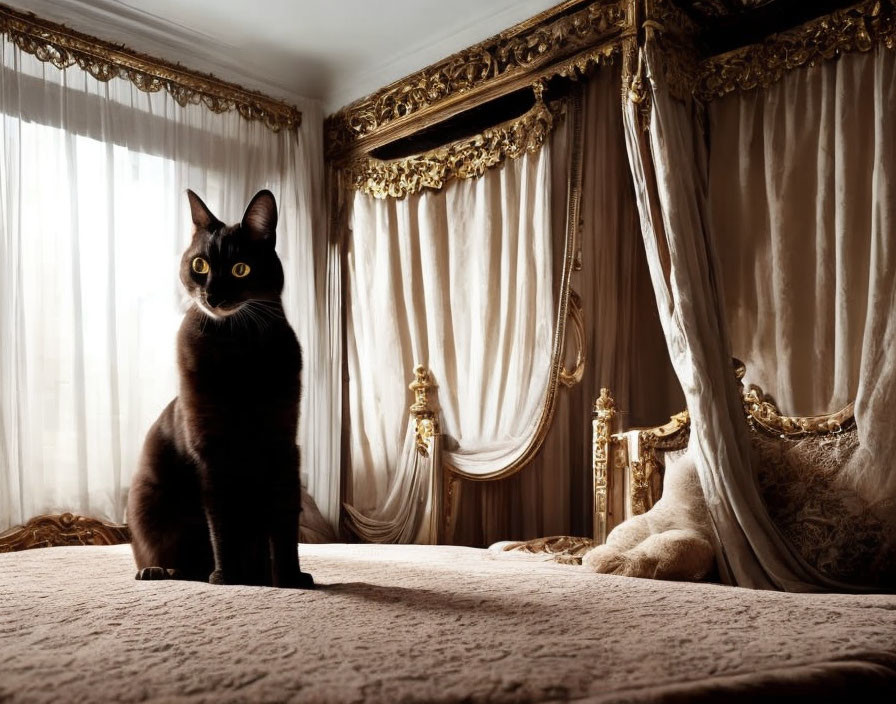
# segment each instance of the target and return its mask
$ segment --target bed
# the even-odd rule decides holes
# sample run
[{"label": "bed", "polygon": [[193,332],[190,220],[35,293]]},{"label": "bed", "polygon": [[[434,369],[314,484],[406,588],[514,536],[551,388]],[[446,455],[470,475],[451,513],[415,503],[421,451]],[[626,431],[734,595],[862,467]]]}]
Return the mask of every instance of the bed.
[{"label": "bed", "polygon": [[342,544],[300,545],[303,564],[321,586],[315,591],[215,586],[193,582],[137,582],[128,544],[53,547],[0,554],[0,702],[79,701],[502,701],[513,702],[582,699],[593,701],[747,701],[761,694],[797,694],[817,701],[865,694],[867,701],[891,701],[896,689],[896,596],[802,595],[753,591],[710,584],[674,583],[599,575],[537,555],[458,547]]},{"label": "bed", "polygon": [[[575,563],[600,538],[557,537],[480,549],[439,545],[301,544],[302,566],[312,573],[320,587],[311,592],[179,582],[136,582],[126,526],[70,514],[39,517],[0,536],[0,702],[77,701],[486,701],[513,702],[579,700],[604,702],[748,701],[773,695],[815,702],[833,700],[896,701],[896,595],[816,595],[747,590],[710,583],[677,583],[594,574]],[[594,408],[595,526],[599,532],[648,509],[662,494],[663,463],[686,448],[689,429],[686,412],[661,427],[621,431],[614,426],[616,409],[609,393],[602,393]],[[756,386],[744,390],[745,410],[753,433],[779,451],[778,476],[799,470],[802,449],[844,452],[854,445],[851,409],[816,419],[786,418]],[[322,533],[303,525],[301,534],[310,540]],[[831,563],[829,569],[854,568],[854,563]],[[772,482],[775,497],[788,493]]]}]

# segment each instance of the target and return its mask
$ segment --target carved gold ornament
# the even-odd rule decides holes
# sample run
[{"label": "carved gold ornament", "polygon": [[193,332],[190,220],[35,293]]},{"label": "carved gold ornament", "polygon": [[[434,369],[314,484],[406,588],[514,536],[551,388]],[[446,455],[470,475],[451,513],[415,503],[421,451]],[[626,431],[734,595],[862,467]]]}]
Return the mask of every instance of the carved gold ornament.
[{"label": "carved gold ornament", "polygon": [[766,87],[780,80],[788,71],[805,66],[812,66],[845,53],[857,51],[866,52],[880,42],[892,50],[896,44],[896,10],[893,0],[868,0],[854,6],[836,11],[791,30],[774,35],[762,43],[751,45],[707,59],[700,64],[695,91],[699,98],[708,100],[721,97],[733,91]]},{"label": "carved gold ornament", "polygon": [[839,411],[829,414],[802,417],[782,415],[773,400],[765,394],[758,385],[748,385],[742,394],[745,410],[752,425],[779,436],[797,436],[809,434],[822,434],[839,433],[854,422],[854,404],[850,403]]},{"label": "carved gold ornament", "polygon": [[431,380],[429,371],[423,365],[419,365],[414,368],[415,380],[409,384],[409,389],[415,394],[415,400],[410,409],[410,413],[415,422],[415,441],[418,453],[424,457],[429,457],[432,438],[439,432],[438,420],[435,413],[429,406],[428,393],[435,385]]},{"label": "carved gold ornament", "polygon": [[0,553],[11,552],[35,548],[77,545],[112,545],[130,542],[130,535],[127,525],[108,523],[96,519],[68,513],[54,515],[45,515],[34,517],[23,525],[14,527],[0,534]]},{"label": "carved gold ornament", "polygon": [[659,497],[650,497],[650,482],[656,474],[663,471],[657,458],[659,453],[675,450],[683,450],[687,447],[690,435],[689,415],[686,410],[671,417],[669,422],[659,427],[640,431],[638,437],[639,458],[631,461],[630,491],[632,515],[639,515],[645,513]]},{"label": "carved gold ornament", "polygon": [[219,79],[212,75],[191,71],[179,65],[153,58],[118,45],[98,39],[52,22],[0,5],[0,32],[23,51],[62,70],[76,65],[99,81],[106,82],[114,78],[127,79],[143,92],[167,91],[179,105],[202,104],[217,114],[235,110],[245,119],[262,121],[270,130],[297,129],[301,123],[301,112],[291,105]]},{"label": "carved gold ornament", "polygon": [[524,154],[538,151],[553,128],[561,106],[548,107],[539,98],[533,108],[519,118],[488,129],[470,139],[462,140],[427,152],[402,159],[383,161],[368,157],[359,157],[347,167],[345,181],[350,187],[377,198],[400,198],[421,192],[425,188],[441,189],[450,180],[473,178],[483,175],[487,169],[503,163],[506,158],[516,159]]},{"label": "carved gold ornament", "polygon": [[601,388],[600,395],[596,400],[592,412],[592,460],[593,482],[593,514],[594,544],[603,544],[606,540],[608,528],[608,499],[607,492],[609,471],[609,449],[616,412],[615,401],[607,388]]},{"label": "carved gold ornament", "polygon": [[535,80],[556,75],[571,75],[582,72],[589,66],[611,58],[619,50],[618,37],[635,32],[630,0],[606,1],[568,0],[529,20],[383,88],[375,93],[349,105],[327,119],[325,129],[328,159],[338,161],[351,152],[363,152],[412,133],[424,124],[434,124],[436,112],[443,118],[531,84]]}]

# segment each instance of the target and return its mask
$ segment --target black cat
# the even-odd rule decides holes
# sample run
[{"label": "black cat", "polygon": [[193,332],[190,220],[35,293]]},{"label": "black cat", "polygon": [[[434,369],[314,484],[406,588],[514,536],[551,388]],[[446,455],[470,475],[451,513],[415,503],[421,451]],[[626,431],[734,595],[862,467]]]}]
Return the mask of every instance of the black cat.
[{"label": "black cat", "polygon": [[139,579],[178,578],[222,583],[312,588],[312,576],[300,571],[297,551],[300,506],[299,453],[296,442],[302,361],[299,344],[285,317],[281,301],[284,273],[275,249],[277,210],[274,195],[263,189],[251,201],[240,224],[226,227],[192,191],[187,191],[194,225],[193,240],[182,257],[180,277],[194,303],[184,318],[177,337],[179,393],[148,432],[140,464],[129,493],[128,518]]}]

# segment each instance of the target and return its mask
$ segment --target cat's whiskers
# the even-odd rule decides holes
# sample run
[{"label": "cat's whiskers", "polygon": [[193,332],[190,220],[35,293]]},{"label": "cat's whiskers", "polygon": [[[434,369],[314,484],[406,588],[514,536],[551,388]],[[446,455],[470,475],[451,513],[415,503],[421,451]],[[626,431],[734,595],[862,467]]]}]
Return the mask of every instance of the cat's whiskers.
[{"label": "cat's whiskers", "polygon": [[270,322],[265,316],[265,312],[264,310],[253,307],[252,302],[247,302],[243,309],[248,317],[257,324],[260,328],[265,329],[270,327]]}]

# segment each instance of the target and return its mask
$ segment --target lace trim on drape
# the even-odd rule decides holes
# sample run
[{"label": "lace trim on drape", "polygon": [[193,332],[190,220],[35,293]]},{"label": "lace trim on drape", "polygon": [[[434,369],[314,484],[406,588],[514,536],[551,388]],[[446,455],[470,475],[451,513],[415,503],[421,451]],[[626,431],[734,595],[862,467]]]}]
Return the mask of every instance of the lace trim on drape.
[{"label": "lace trim on drape", "polygon": [[865,502],[840,481],[840,473],[859,448],[858,431],[854,427],[837,434],[796,438],[770,437],[761,433],[753,434],[753,444],[760,456],[758,476],[761,493],[772,520],[780,531],[806,562],[827,576],[842,582],[860,584],[896,584],[896,538],[893,525],[889,525],[881,518],[896,509],[891,500],[888,507],[881,502],[873,506]]}]

